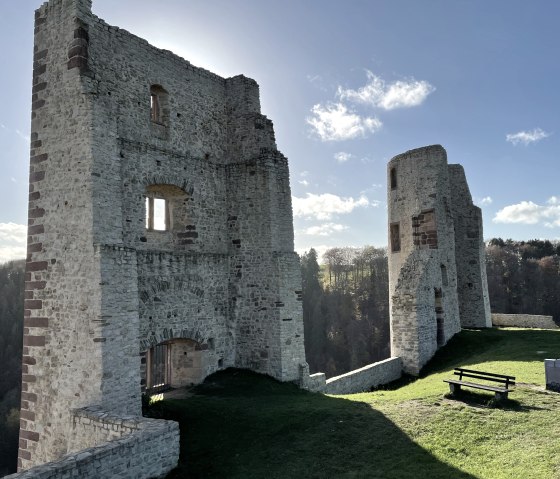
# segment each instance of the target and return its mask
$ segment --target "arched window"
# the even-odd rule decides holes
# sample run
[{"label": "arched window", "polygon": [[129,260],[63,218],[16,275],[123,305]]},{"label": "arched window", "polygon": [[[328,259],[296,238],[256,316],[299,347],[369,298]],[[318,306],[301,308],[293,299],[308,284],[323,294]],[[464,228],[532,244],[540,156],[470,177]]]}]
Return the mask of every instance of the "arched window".
[{"label": "arched window", "polygon": [[178,248],[188,248],[198,242],[198,235],[191,208],[191,195],[178,186],[167,184],[153,184],[146,187],[145,194],[145,233],[143,242],[147,242],[149,247],[156,248],[162,248],[168,250]]},{"label": "arched window", "polygon": [[177,186],[165,184],[147,185],[146,192],[146,214],[145,218],[146,229],[150,231],[171,231],[180,228],[186,221],[186,202],[188,198],[187,193]]}]

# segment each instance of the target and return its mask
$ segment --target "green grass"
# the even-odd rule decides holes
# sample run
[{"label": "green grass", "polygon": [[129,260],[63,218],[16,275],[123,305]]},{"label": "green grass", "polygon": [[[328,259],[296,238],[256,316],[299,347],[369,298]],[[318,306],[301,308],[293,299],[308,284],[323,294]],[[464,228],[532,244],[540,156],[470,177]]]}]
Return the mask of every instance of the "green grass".
[{"label": "green grass", "polygon": [[[181,428],[181,465],[167,477],[266,478],[493,478],[560,478],[560,395],[544,391],[544,357],[560,357],[560,331],[505,329],[480,331],[463,331],[438,353],[418,380],[407,378],[383,390],[347,396],[328,396],[301,391],[297,387],[244,371],[229,370],[213,375],[187,399],[162,401],[151,408],[154,415],[180,421]],[[491,394],[465,393],[455,399],[447,397],[448,386],[441,380],[450,376],[456,365],[517,376],[518,385],[506,403],[495,405]]]}]

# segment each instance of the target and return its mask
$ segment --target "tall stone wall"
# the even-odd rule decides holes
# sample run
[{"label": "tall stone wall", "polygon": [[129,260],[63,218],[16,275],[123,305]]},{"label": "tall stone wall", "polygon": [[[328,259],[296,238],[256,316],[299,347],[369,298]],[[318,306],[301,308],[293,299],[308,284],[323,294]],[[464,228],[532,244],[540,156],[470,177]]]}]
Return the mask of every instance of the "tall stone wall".
[{"label": "tall stone wall", "polygon": [[[258,83],[241,75],[225,80],[100,19],[91,13],[91,0],[51,0],[36,11],[32,111],[28,245],[19,470],[57,459],[79,447],[71,438],[72,410],[96,405],[116,415],[140,415],[140,392],[146,381],[151,348],[159,343],[177,340],[195,342],[185,355],[197,358],[197,373],[182,371],[174,377],[199,378],[230,365],[249,368],[284,381],[299,380],[300,367],[305,364],[299,265],[294,249],[288,162],[276,147],[272,122],[261,114]],[[153,228],[154,200],[165,201],[165,229]]]},{"label": "tall stone wall", "polygon": [[486,271],[485,250],[483,235],[482,213],[480,209],[473,204],[463,167],[457,164],[451,164],[449,168],[449,173],[451,196],[451,205],[453,213],[455,230],[455,254],[457,269],[457,288],[461,325],[463,327],[483,328],[492,326]]},{"label": "tall stone wall", "polygon": [[459,309],[458,305],[453,214],[451,208],[451,195],[446,152],[441,146],[437,145],[409,151],[393,158],[388,165],[389,271],[389,284],[391,327],[391,354],[402,358],[404,371],[416,375],[440,346],[445,344],[460,328]]},{"label": "tall stone wall", "polygon": [[448,165],[446,152],[441,146],[435,145],[412,150],[397,156],[389,162],[387,171],[388,185],[389,278],[391,341],[392,356],[402,356],[404,371],[416,375],[432,356],[462,327],[491,327],[490,309],[486,275],[481,210],[473,204],[462,165]]}]

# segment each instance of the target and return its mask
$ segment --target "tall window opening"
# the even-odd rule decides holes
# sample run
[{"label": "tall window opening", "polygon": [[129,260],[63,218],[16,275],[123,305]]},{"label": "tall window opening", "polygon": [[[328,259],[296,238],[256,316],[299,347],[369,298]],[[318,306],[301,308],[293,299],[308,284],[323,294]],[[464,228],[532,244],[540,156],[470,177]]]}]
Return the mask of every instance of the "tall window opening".
[{"label": "tall window opening", "polygon": [[441,264],[441,269],[442,285],[444,286],[448,286],[448,280],[447,269],[445,265],[443,264]]},{"label": "tall window opening", "polygon": [[150,89],[150,118],[152,122],[160,125],[167,126],[169,121],[169,104],[167,91],[161,85],[152,85]]},{"label": "tall window opening", "polygon": [[390,185],[391,189],[396,189],[397,187],[397,175],[396,168],[391,168],[390,171]]},{"label": "tall window opening", "polygon": [[396,252],[400,251],[401,247],[400,236],[400,227],[399,223],[394,223],[390,225],[391,252]]},{"label": "tall window opening", "polygon": [[437,328],[437,346],[439,347],[443,346],[445,342],[444,321],[444,311],[443,307],[442,298],[443,294],[441,289],[437,288],[434,290],[435,300],[435,308]]},{"label": "tall window opening", "polygon": [[159,198],[152,196],[148,196],[146,199],[146,229],[156,231],[164,231],[169,230],[169,222],[170,224],[168,201],[163,198]]},{"label": "tall window opening", "polygon": [[161,109],[158,95],[153,93],[151,95],[151,119],[152,121],[157,123],[161,123]]}]

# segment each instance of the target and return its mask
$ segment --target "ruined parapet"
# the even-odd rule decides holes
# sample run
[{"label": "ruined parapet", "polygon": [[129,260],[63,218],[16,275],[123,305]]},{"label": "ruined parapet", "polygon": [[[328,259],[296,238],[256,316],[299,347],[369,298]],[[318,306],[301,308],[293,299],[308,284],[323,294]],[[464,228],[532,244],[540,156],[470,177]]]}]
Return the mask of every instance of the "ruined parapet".
[{"label": "ruined parapet", "polygon": [[463,327],[483,328],[492,326],[486,271],[485,250],[483,235],[482,213],[479,207],[473,204],[463,167],[458,164],[451,164],[449,168],[449,175],[451,195],[451,206],[453,214],[455,229],[455,256],[457,271],[457,288],[461,325]]},{"label": "ruined parapet", "polygon": [[284,381],[298,381],[300,365],[305,363],[299,260],[294,250],[288,163],[276,146],[272,122],[261,114],[258,83],[243,76],[223,79],[92,15],[90,0],[49,0],[35,14],[29,216],[19,470],[58,459],[81,445],[71,441],[72,410],[94,406],[117,416],[140,415],[142,389],[182,385],[202,381],[210,373],[233,366],[249,368]]},{"label": "ruined parapet", "polygon": [[451,194],[446,152],[441,146],[435,145],[409,151],[393,158],[388,165],[389,279],[391,330],[391,355],[402,357],[404,371],[416,375],[435,352],[460,330],[453,216],[451,206]]}]

